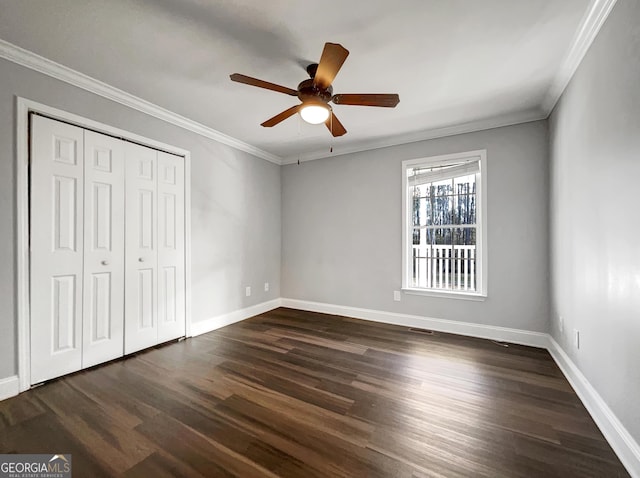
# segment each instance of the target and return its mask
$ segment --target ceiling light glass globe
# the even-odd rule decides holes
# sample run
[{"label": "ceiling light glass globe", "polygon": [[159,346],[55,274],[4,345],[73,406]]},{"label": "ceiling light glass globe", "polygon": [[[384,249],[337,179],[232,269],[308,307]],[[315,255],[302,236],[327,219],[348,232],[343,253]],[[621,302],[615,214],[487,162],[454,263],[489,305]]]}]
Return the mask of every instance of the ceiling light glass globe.
[{"label": "ceiling light glass globe", "polygon": [[304,106],[300,111],[300,115],[305,122],[312,124],[317,124],[324,123],[328,118],[330,113],[328,107],[320,105],[313,104]]}]

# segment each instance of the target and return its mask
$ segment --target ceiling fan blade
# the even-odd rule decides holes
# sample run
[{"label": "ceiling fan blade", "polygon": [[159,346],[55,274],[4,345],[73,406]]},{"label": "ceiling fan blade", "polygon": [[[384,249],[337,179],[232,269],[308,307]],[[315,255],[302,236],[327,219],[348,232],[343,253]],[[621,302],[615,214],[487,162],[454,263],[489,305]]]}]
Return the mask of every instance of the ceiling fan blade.
[{"label": "ceiling fan blade", "polygon": [[341,136],[347,133],[347,131],[340,121],[337,118],[333,112],[331,112],[330,116],[325,122],[325,124],[333,136],[336,137]]},{"label": "ceiling fan blade", "polygon": [[298,112],[301,105],[296,105],[282,112],[262,123],[261,126],[266,127],[272,127],[276,125]]},{"label": "ceiling fan blade", "polygon": [[235,73],[229,76],[232,81],[279,92],[289,95],[293,96],[297,96],[297,91],[293,89],[282,86],[272,83],[261,80],[237,73]]},{"label": "ceiling fan blade", "polygon": [[349,51],[347,50],[339,44],[333,43],[325,43],[324,49],[314,77],[314,85],[320,88],[324,89],[329,87],[349,54]]},{"label": "ceiling fan blade", "polygon": [[394,108],[400,101],[398,94],[338,94],[333,96],[331,101],[336,104],[345,105],[369,106],[386,107]]}]

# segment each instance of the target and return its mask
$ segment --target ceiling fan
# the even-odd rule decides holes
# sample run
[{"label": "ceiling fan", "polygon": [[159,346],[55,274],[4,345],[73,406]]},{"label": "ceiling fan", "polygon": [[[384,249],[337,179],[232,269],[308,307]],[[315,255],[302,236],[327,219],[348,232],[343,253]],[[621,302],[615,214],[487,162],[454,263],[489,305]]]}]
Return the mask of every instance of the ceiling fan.
[{"label": "ceiling fan", "polygon": [[301,82],[296,90],[237,73],[230,75],[231,80],[237,82],[259,87],[298,97],[301,103],[282,112],[262,123],[262,127],[273,127],[298,112],[304,121],[313,124],[324,123],[334,137],[345,135],[347,131],[334,114],[329,102],[339,105],[374,106],[394,108],[399,102],[399,94],[333,94],[332,82],[349,54],[348,50],[336,43],[326,43],[319,64],[308,64],[307,71],[311,78]]}]

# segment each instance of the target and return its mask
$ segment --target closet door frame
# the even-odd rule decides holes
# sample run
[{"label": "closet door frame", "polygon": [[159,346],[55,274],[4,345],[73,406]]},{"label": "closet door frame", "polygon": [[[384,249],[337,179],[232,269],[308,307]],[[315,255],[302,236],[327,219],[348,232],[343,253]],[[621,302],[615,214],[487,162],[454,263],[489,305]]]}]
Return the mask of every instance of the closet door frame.
[{"label": "closet door frame", "polygon": [[108,135],[179,156],[184,158],[184,178],[185,258],[185,337],[191,337],[191,196],[190,151],[157,141],[77,115],[24,98],[16,97],[16,169],[17,267],[17,289],[16,300],[17,304],[18,368],[19,391],[23,392],[31,388],[30,311],[30,297],[29,204],[30,118],[33,113],[99,133]]}]

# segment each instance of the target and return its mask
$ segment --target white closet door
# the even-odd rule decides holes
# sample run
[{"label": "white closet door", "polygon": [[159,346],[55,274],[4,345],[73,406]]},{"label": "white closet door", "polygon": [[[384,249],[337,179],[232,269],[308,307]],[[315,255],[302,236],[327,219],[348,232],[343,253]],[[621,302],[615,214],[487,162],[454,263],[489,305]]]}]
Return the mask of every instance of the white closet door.
[{"label": "white closet door", "polygon": [[86,368],[124,355],[124,227],[125,215],[124,192],[124,150],[125,142],[111,137],[85,130],[84,142],[85,176],[84,207],[84,288],[83,313],[83,346],[82,367]]},{"label": "white closet door", "polygon": [[185,239],[184,190],[184,158],[158,151],[158,279],[159,283],[158,320],[158,342],[163,342],[185,336],[185,258],[184,243]]},{"label": "white closet door", "polygon": [[79,370],[81,366],[82,342],[83,244],[83,129],[34,115],[32,119],[30,184],[31,192],[30,216],[31,280],[30,288],[31,302],[31,384],[36,383]]},{"label": "white closet door", "polygon": [[126,213],[125,244],[125,353],[131,353],[158,344],[158,327],[157,301],[158,296],[157,263],[157,151],[152,149],[126,142],[125,149],[125,189]]}]

